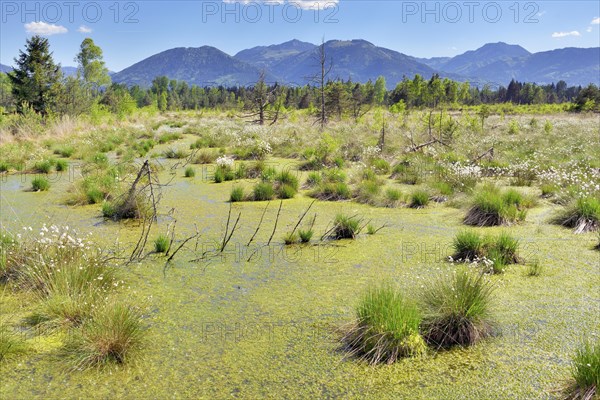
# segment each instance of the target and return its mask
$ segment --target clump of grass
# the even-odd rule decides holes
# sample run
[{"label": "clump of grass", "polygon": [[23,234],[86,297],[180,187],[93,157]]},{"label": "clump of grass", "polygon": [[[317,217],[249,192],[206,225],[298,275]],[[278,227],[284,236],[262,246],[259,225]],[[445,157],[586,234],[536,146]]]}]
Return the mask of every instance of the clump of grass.
[{"label": "clump of grass", "polygon": [[572,383],[565,390],[566,399],[571,400],[589,400],[596,399],[599,392],[600,384],[600,343],[597,339],[593,343],[591,339],[585,339],[576,351],[572,361]]},{"label": "clump of grass", "polygon": [[130,198],[128,195],[122,195],[115,198],[104,201],[101,209],[103,217],[115,220],[132,219],[139,219],[150,214],[152,206],[151,207],[150,199],[143,192],[139,192]]},{"label": "clump of grass", "polygon": [[497,236],[482,236],[474,231],[462,231],[458,233],[453,242],[454,252],[452,259],[458,261],[469,262],[473,261],[477,262],[482,261],[485,265],[487,260],[492,262],[492,273],[501,273],[508,264],[516,263],[520,261],[518,254],[519,241],[506,233],[502,233]]},{"label": "clump of grass", "polygon": [[253,193],[253,199],[256,201],[261,201],[272,200],[275,195],[275,191],[272,183],[268,182],[259,182],[254,186]]},{"label": "clump of grass", "polygon": [[461,269],[449,277],[440,278],[426,286],[422,292],[422,300],[425,311],[421,331],[427,342],[438,348],[448,348],[456,345],[463,346],[472,345],[491,334],[492,330],[490,307],[490,303],[493,291],[493,287],[483,274],[475,274],[466,270]]},{"label": "clump of grass", "polygon": [[592,197],[582,197],[575,201],[561,212],[552,218],[551,222],[567,227],[572,228],[576,234],[599,230],[600,224],[600,200]]},{"label": "clump of grass", "polygon": [[25,340],[20,336],[14,332],[6,325],[3,322],[0,326],[0,362],[13,356],[19,354],[26,352],[27,346]]},{"label": "clump of grass", "polygon": [[156,253],[166,253],[169,247],[170,242],[169,238],[165,235],[164,234],[160,234],[154,241],[154,248]]},{"label": "clump of grass", "polygon": [[381,191],[381,187],[376,181],[368,180],[363,180],[358,186],[355,192],[355,198],[357,202],[373,205],[377,203],[377,198]]},{"label": "clump of grass", "polygon": [[472,231],[462,231],[458,233],[453,242],[454,254],[452,257],[456,260],[472,260],[484,256],[483,245],[483,238],[476,231]]},{"label": "clump of grass", "polygon": [[298,234],[295,232],[290,232],[286,234],[285,234],[283,239],[286,246],[287,245],[291,245],[297,243],[298,239]]},{"label": "clump of grass", "polygon": [[37,177],[32,180],[32,190],[35,191],[45,191],[49,190],[50,186],[50,184],[47,178],[43,177]]},{"label": "clump of grass", "polygon": [[476,226],[488,226],[509,225],[512,223],[524,220],[526,216],[526,209],[530,204],[520,193],[513,189],[507,191],[502,194],[496,186],[487,185],[476,194],[471,206],[463,220],[465,224]]},{"label": "clump of grass", "polygon": [[420,171],[409,163],[407,162],[401,162],[393,167],[391,178],[397,179],[399,183],[414,185],[418,184],[422,181],[422,177]]},{"label": "clump of grass", "polygon": [[289,199],[294,198],[297,192],[297,191],[293,186],[286,184],[279,186],[277,190],[277,194],[280,199]]},{"label": "clump of grass", "polygon": [[68,169],[68,162],[65,160],[57,160],[55,166],[56,171],[60,172],[65,171]]},{"label": "clump of grass", "polygon": [[356,318],[355,322],[346,328],[342,340],[347,350],[353,355],[365,360],[371,364],[386,363],[390,364],[401,358],[422,356],[426,351],[426,344],[419,332],[419,326],[421,322],[421,316],[416,304],[408,299],[397,289],[389,285],[383,285],[379,287],[370,288],[362,298],[355,310]]},{"label": "clump of grass", "polygon": [[388,174],[390,171],[390,166],[389,162],[383,159],[379,158],[375,159],[373,159],[370,163],[371,168],[378,174]]},{"label": "clump of grass", "polygon": [[313,230],[311,229],[304,230],[300,229],[299,231],[299,235],[300,241],[303,243],[309,243],[314,234]]},{"label": "clump of grass", "polygon": [[311,197],[326,201],[333,201],[346,200],[351,198],[351,193],[350,189],[346,183],[342,182],[324,182],[308,194],[311,196]]},{"label": "clump of grass", "polygon": [[372,224],[368,224],[367,227],[367,234],[372,235],[376,233],[377,231],[377,229]]},{"label": "clump of grass", "polygon": [[402,197],[402,192],[398,189],[392,188],[388,188],[385,193],[385,205],[388,207],[395,207],[400,201]]},{"label": "clump of grass", "polygon": [[163,152],[164,157],[170,159],[182,159],[188,156],[188,153],[182,148],[170,148]]},{"label": "clump of grass", "polygon": [[421,208],[425,207],[429,203],[429,199],[430,197],[428,192],[423,190],[416,190],[418,191],[414,191],[411,195],[411,198],[409,206],[412,208]]},{"label": "clump of grass", "polygon": [[296,176],[290,171],[289,170],[285,170],[280,172],[280,173],[276,175],[275,180],[279,185],[287,185],[291,187],[295,190],[297,191],[299,186],[298,180]]},{"label": "clump of grass", "polygon": [[50,160],[45,160],[34,163],[34,168],[33,168],[35,172],[46,174],[50,173],[53,167],[54,163]]},{"label": "clump of grass", "polygon": [[239,186],[234,186],[236,187],[233,187],[231,192],[230,195],[230,202],[239,202],[244,200],[244,191],[243,187]]},{"label": "clump of grass", "polygon": [[530,277],[536,277],[541,275],[543,271],[543,265],[539,262],[538,258],[533,260],[527,263],[527,268],[526,275]]},{"label": "clump of grass", "polygon": [[313,171],[308,174],[308,176],[306,182],[306,187],[312,188],[318,185],[322,182],[322,175],[318,172]]},{"label": "clump of grass", "polygon": [[217,157],[217,156],[213,151],[205,150],[201,150],[196,153],[195,154],[192,160],[193,165],[194,164],[210,164],[215,162]]},{"label": "clump of grass", "polygon": [[131,306],[118,302],[113,301],[93,311],[92,317],[84,322],[81,328],[68,337],[64,350],[65,355],[71,360],[74,369],[96,368],[106,367],[112,364],[124,364],[142,347],[144,332],[141,312]]},{"label": "clump of grass", "polygon": [[72,156],[74,154],[75,150],[73,146],[63,146],[56,148],[54,151],[54,153],[61,156],[61,157],[68,158]]},{"label": "clump of grass", "polygon": [[0,161],[0,173],[9,171],[10,167],[10,166],[7,162],[3,161]]},{"label": "clump of grass", "polygon": [[185,177],[188,178],[194,177],[196,173],[195,174],[195,169],[192,167],[190,166],[186,168],[184,174]]},{"label": "clump of grass", "polygon": [[182,136],[180,133],[172,132],[167,132],[159,136],[158,141],[161,144],[163,144],[178,140],[182,138]]},{"label": "clump of grass", "polygon": [[553,196],[558,192],[558,188],[554,184],[550,184],[546,183],[547,184],[543,184],[540,186],[541,192],[541,196],[545,198],[548,198]]},{"label": "clump of grass", "polygon": [[235,174],[231,167],[224,165],[219,165],[216,169],[214,175],[214,182],[216,183],[220,183],[224,181],[231,181],[235,179]]},{"label": "clump of grass", "polygon": [[336,240],[343,239],[353,239],[359,234],[361,229],[360,224],[361,220],[354,216],[349,216],[342,214],[337,214],[333,222],[332,234],[331,237]]}]

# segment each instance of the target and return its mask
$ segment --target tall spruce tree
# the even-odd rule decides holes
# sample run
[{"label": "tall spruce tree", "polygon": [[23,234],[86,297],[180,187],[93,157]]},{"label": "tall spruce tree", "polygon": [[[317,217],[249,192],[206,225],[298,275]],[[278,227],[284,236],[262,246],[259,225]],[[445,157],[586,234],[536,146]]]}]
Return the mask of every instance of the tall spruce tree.
[{"label": "tall spruce tree", "polygon": [[61,74],[60,65],[54,63],[49,47],[48,39],[36,35],[26,40],[25,52],[20,50],[18,58],[15,58],[16,67],[9,75],[12,85],[12,93],[15,100],[17,111],[22,113],[25,105],[29,106],[35,111],[46,116],[53,106],[60,94],[62,72]]}]

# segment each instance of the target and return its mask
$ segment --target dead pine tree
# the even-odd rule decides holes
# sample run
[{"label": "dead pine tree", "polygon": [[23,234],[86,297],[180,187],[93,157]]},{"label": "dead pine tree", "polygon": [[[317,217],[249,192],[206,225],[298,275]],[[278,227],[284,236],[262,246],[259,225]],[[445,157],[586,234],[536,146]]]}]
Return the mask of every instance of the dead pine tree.
[{"label": "dead pine tree", "polygon": [[320,106],[316,121],[320,126],[322,130],[328,121],[328,115],[326,105],[326,85],[328,76],[333,66],[331,59],[328,60],[326,52],[325,42],[322,38],[322,42],[315,57],[319,67],[319,73],[307,78],[314,84],[318,86],[319,92],[319,96]]},{"label": "dead pine tree", "polygon": [[262,71],[257,82],[250,91],[250,98],[246,109],[246,113],[243,117],[251,123],[262,125],[268,122],[271,126],[276,123],[280,117],[280,112],[283,105],[283,100],[284,94],[281,87],[275,84],[271,86],[265,82],[265,72]]}]

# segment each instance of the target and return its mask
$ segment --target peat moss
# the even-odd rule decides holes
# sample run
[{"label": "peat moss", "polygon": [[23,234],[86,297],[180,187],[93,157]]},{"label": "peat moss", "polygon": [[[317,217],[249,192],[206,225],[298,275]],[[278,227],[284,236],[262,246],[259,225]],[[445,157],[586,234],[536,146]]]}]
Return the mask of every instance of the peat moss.
[{"label": "peat moss", "polygon": [[[378,225],[389,225],[377,235],[360,235],[357,240],[284,248],[281,234],[290,231],[312,200],[302,195],[285,201],[274,240],[269,247],[256,247],[268,241],[279,205],[271,203],[250,251],[244,249],[267,203],[233,204],[233,211],[242,213],[240,225],[223,255],[202,263],[189,262],[222,238],[231,185],[214,185],[204,179],[188,180],[177,178],[163,194],[162,213],[175,206],[178,239],[194,233],[196,224],[202,235],[197,252],[192,247],[179,253],[171,267],[163,275],[164,259],[150,257],[143,264],[133,264],[122,271],[131,301],[150,304],[148,343],[138,364],[105,372],[92,371],[64,372],[55,358],[61,337],[40,337],[36,350],[2,363],[1,393],[10,393],[13,398],[43,397],[48,398],[142,398],[151,393],[158,398],[305,398],[309,397],[447,399],[516,398],[552,398],[556,382],[569,377],[569,360],[582,332],[600,332],[598,255],[589,245],[597,238],[592,233],[576,237],[566,230],[542,222],[552,209],[547,205],[531,210],[524,224],[508,228],[511,235],[521,239],[523,257],[533,254],[546,266],[545,274],[534,280],[526,279],[520,266],[492,279],[500,286],[492,306],[497,322],[498,335],[471,348],[446,351],[420,359],[402,360],[391,366],[370,367],[363,363],[345,359],[339,351],[338,328],[353,319],[353,306],[365,288],[388,278],[406,290],[417,292],[425,282],[454,268],[445,259],[452,253],[451,242],[461,227],[462,210],[439,206],[423,209],[381,209],[353,203],[315,203],[309,214],[317,213],[315,240],[337,213],[358,214]],[[54,181],[55,190],[38,197],[20,191],[20,176],[11,176],[0,182],[0,224],[19,233],[24,225],[39,228],[42,223],[68,225],[82,232],[92,232],[94,240],[108,246],[119,240],[126,249],[136,240],[140,225],[103,222],[98,205],[70,208],[61,205],[60,194],[69,182]],[[18,325],[19,316],[28,314],[28,302],[5,292],[0,314]],[[165,230],[170,219],[160,221],[150,238]],[[487,228],[485,232],[496,234],[507,228]],[[256,250],[251,262],[245,261]]]}]

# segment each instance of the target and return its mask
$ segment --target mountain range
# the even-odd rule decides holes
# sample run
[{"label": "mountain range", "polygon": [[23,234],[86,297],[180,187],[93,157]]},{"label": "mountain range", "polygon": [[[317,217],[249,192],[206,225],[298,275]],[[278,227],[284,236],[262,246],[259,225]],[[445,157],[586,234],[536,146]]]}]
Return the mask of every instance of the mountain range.
[{"label": "mountain range", "polygon": [[[64,77],[68,76],[72,76],[76,74],[77,72],[77,67],[66,66],[61,68]],[[12,71],[13,69],[12,67],[2,64],[0,64],[0,73],[7,73]]]},{"label": "mountain range", "polygon": [[[328,79],[350,79],[355,82],[375,81],[379,76],[384,76],[388,89],[392,89],[405,76],[412,79],[416,73],[428,79],[434,74],[460,81],[468,81],[477,86],[489,84],[493,87],[507,86],[511,79],[542,84],[547,84],[564,80],[569,85],[600,84],[600,47],[590,48],[566,48],[535,53],[531,53],[522,47],[501,42],[488,44],[453,57],[418,58],[375,45],[365,40],[331,40],[324,43]],[[157,76],[165,76],[201,86],[216,86],[252,85],[263,72],[267,81],[301,86],[313,82],[320,70],[319,61],[320,46],[297,40],[292,40],[281,44],[255,47],[243,50],[232,56],[214,47],[173,48],[148,57],[117,73],[111,73],[114,82],[148,87]],[[75,67],[62,67],[66,76],[73,73]],[[0,65],[0,71],[6,72],[10,67]]]}]

